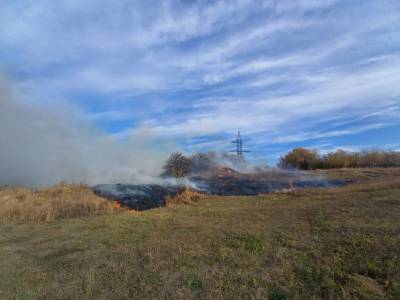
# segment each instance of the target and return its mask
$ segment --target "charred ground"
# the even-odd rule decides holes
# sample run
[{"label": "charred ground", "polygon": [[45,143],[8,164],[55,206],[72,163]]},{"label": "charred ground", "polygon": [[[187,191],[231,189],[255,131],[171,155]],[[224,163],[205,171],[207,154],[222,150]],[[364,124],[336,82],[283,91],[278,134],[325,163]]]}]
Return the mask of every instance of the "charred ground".
[{"label": "charred ground", "polygon": [[[204,193],[209,195],[232,196],[251,196],[276,192],[281,192],[299,188],[326,187],[340,186],[352,182],[348,179],[329,178],[325,175],[301,171],[288,171],[277,169],[272,169],[248,173],[242,173],[230,168],[218,166],[204,172],[193,174],[187,179],[190,189],[196,192]],[[181,185],[173,184],[169,183],[165,184],[142,184],[138,185],[130,184],[103,184],[95,186],[93,189],[96,194],[109,199],[120,202],[122,206],[138,210],[143,210],[166,206],[166,197],[173,197],[181,193],[185,188]]]}]

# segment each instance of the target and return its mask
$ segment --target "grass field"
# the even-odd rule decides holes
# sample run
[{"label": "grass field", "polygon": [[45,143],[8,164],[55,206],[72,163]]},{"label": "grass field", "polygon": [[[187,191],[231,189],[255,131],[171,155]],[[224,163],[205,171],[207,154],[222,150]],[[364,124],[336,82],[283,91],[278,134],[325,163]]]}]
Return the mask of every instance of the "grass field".
[{"label": "grass field", "polygon": [[377,170],[343,170],[322,172],[329,177],[354,179],[355,184],[339,188],[306,190],[250,197],[206,197],[197,202],[140,212],[131,211],[58,220],[41,224],[0,224],[0,299],[137,299],[152,298],[185,299],[199,298],[212,299],[224,298],[233,299],[400,299],[400,169]]}]

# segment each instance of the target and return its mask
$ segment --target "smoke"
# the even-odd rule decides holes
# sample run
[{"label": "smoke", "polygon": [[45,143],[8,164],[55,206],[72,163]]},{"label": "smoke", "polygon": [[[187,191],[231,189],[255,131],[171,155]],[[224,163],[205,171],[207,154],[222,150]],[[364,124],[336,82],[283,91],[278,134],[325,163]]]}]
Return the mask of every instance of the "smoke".
[{"label": "smoke", "polygon": [[121,142],[114,138],[101,132],[86,122],[74,116],[74,111],[67,107],[60,107],[44,108],[31,105],[22,101],[15,96],[10,82],[0,78],[0,185],[21,185],[33,187],[52,185],[61,181],[72,182],[81,182],[89,184],[108,183],[146,183],[156,181],[162,165],[165,160],[167,151],[161,152],[162,144],[152,138],[150,129],[139,130],[126,141]]},{"label": "smoke", "polygon": [[244,158],[237,155],[224,152],[211,152],[203,153],[200,152],[192,154],[189,158],[191,162],[192,173],[197,174],[201,174],[202,172],[206,172],[219,167],[226,167],[234,170],[240,173],[256,173],[265,172],[271,169],[265,165],[258,165],[252,164],[245,160]]},{"label": "smoke", "polygon": [[263,172],[269,169],[266,165],[257,165],[253,164],[241,157],[239,157],[235,154],[223,153],[218,153],[216,157],[218,165],[221,166],[230,168],[238,172],[243,173],[256,173]]}]

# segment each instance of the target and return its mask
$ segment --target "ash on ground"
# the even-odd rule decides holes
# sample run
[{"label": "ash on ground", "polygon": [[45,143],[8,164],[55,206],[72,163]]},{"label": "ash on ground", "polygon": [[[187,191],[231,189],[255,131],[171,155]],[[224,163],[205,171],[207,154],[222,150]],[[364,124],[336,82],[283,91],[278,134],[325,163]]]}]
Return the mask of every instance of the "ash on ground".
[{"label": "ash on ground", "polygon": [[[237,196],[247,196],[263,194],[301,188],[331,187],[344,185],[350,182],[342,180],[331,180],[324,177],[305,172],[293,171],[274,170],[255,173],[241,173],[229,168],[221,167],[213,170],[213,171],[189,177],[192,189],[212,195]],[[130,184],[102,184],[94,187],[93,189],[96,194],[111,199],[119,201],[122,206],[138,210],[143,210],[165,206],[165,200],[168,196],[171,197],[175,196],[182,191],[182,186],[177,185],[143,184],[138,185]]]}]

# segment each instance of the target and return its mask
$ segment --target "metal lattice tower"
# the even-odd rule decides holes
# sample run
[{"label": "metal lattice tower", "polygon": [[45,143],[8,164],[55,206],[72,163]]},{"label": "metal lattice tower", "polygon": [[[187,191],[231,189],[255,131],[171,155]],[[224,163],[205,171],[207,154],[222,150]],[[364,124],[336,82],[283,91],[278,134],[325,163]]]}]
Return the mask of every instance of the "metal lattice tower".
[{"label": "metal lattice tower", "polygon": [[242,138],[239,130],[237,136],[237,137],[232,143],[236,144],[236,150],[229,152],[236,152],[237,156],[241,158],[243,158],[243,153],[249,152],[251,152],[247,150],[243,150],[243,143]]}]

